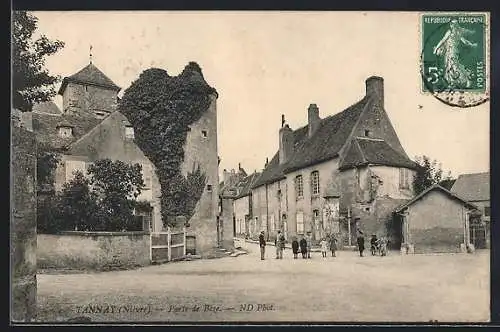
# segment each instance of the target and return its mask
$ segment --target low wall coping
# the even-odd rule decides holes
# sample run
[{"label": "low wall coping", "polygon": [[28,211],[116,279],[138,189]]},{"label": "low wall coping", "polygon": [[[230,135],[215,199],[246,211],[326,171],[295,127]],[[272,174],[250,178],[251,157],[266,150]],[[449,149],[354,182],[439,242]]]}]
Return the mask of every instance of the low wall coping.
[{"label": "low wall coping", "polygon": [[58,234],[55,235],[63,235],[84,236],[124,236],[145,235],[149,235],[150,233],[146,231],[136,231],[120,232],[116,232],[94,231],[63,231]]}]

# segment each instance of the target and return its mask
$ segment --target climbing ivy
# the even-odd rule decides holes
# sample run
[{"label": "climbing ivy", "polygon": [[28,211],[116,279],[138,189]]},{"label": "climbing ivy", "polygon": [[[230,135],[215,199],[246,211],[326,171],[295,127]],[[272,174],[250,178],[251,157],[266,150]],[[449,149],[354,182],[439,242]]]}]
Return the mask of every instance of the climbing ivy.
[{"label": "climbing ivy", "polygon": [[153,68],[145,70],[131,85],[125,92],[119,103],[120,110],[128,119],[134,128],[136,144],[150,160],[154,164],[161,188],[161,213],[164,224],[173,225],[176,216],[183,215],[189,220],[194,213],[194,209],[202,194],[206,180],[206,175],[200,170],[199,166],[194,168],[186,177],[181,174],[181,166],[184,160],[184,147],[190,126],[198,120],[208,108],[210,104],[210,95],[216,93],[215,89],[209,86],[204,80],[199,65],[191,61],[179,76],[171,76],[163,69]]}]

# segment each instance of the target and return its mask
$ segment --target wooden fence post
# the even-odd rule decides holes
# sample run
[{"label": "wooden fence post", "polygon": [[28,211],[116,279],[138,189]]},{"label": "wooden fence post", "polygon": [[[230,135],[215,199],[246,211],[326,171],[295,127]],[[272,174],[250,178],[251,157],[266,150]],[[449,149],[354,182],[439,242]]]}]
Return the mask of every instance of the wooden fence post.
[{"label": "wooden fence post", "polygon": [[168,254],[168,261],[171,261],[172,253],[171,236],[171,229],[169,226],[167,229],[167,236]]},{"label": "wooden fence post", "polygon": [[153,260],[153,247],[152,249],[153,243],[152,244],[153,240],[153,232],[150,232],[150,240],[149,247],[150,251],[149,249],[150,255],[150,262],[154,261]]}]

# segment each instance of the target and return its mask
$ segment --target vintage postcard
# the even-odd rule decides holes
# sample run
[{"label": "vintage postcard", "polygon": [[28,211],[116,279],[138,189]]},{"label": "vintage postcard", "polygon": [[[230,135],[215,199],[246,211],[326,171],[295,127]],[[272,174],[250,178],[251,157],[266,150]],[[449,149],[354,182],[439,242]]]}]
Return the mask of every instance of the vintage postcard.
[{"label": "vintage postcard", "polygon": [[16,11],[12,13],[11,204],[11,322],[35,324],[97,324],[114,322],[127,324],[286,323],[485,323],[490,321],[490,132],[490,16],[482,12],[272,11]]}]

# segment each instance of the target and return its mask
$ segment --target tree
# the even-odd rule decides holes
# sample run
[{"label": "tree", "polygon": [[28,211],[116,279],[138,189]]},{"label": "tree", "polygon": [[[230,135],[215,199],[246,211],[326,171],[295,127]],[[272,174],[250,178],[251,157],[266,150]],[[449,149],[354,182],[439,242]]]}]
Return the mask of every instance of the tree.
[{"label": "tree", "polygon": [[87,231],[95,230],[97,222],[95,215],[97,210],[96,197],[95,193],[92,192],[89,179],[80,171],[75,171],[73,179],[63,185],[62,191],[58,194],[57,205],[59,213],[58,219],[61,220],[61,230],[89,230]]},{"label": "tree", "polygon": [[112,161],[109,159],[103,159],[97,161],[89,166],[88,171],[91,187],[96,196],[97,202],[96,217],[99,221],[99,226],[100,230],[117,231],[124,229],[128,229],[135,221],[133,213],[136,199],[140,194],[145,185],[142,176],[142,166],[138,164],[129,165],[121,161]]},{"label": "tree", "polygon": [[191,125],[200,119],[210,106],[211,100],[211,95],[217,95],[216,91],[205,82],[200,67],[195,62],[190,62],[179,76],[170,76],[164,69],[154,68],[145,70],[131,85],[125,92],[120,102],[120,108],[134,127],[135,137],[135,142],[154,165],[161,188],[161,212],[163,223],[167,225],[175,225],[171,222],[178,215],[184,216],[189,220],[194,213],[196,204],[199,201],[205,187],[206,177],[203,171],[195,168],[186,177],[181,171],[181,166],[184,160],[184,148]]},{"label": "tree", "polygon": [[49,147],[45,144],[41,142],[37,142],[37,147],[36,151],[37,155],[37,182],[38,190],[42,189],[46,185],[52,185],[54,182],[54,172],[60,160],[60,156],[56,153]]},{"label": "tree", "polygon": [[38,102],[49,101],[56,93],[54,85],[59,79],[59,77],[50,75],[47,69],[44,68],[46,56],[52,55],[64,47],[64,42],[58,40],[52,41],[48,39],[45,35],[41,35],[38,39],[33,40],[33,35],[37,28],[37,18],[31,14],[25,11],[13,11],[12,35],[13,97],[13,107],[23,111],[31,111],[33,104]]},{"label": "tree", "polygon": [[413,182],[413,186],[414,194],[417,195],[426,189],[430,187],[435,184],[445,185],[445,188],[450,189],[454,181],[451,177],[451,172],[448,171],[446,176],[443,179],[443,171],[440,163],[436,160],[431,160],[428,156],[422,155],[424,156],[417,156],[414,161],[418,164],[417,171],[414,177]]}]

